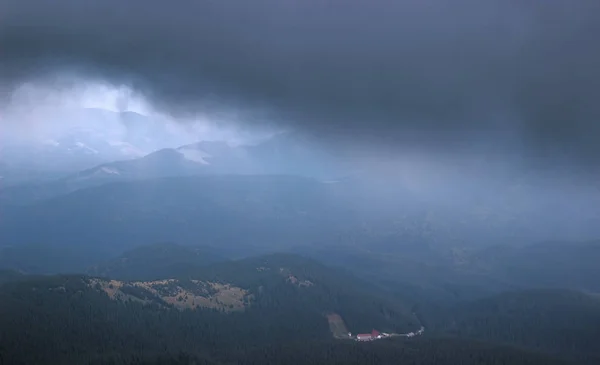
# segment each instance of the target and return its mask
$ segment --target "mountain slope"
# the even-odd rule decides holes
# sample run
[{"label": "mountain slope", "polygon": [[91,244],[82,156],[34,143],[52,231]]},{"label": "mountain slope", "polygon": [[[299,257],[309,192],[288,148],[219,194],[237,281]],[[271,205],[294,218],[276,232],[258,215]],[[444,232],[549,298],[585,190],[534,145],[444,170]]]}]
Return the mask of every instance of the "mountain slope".
[{"label": "mountain slope", "polygon": [[208,172],[204,165],[186,158],[180,153],[173,149],[164,149],[149,154],[138,159],[118,161],[104,164],[75,173],[59,179],[40,183],[32,183],[12,186],[3,190],[0,198],[6,202],[19,205],[28,204],[63,195],[82,189],[101,185],[113,182],[148,179],[173,176],[186,176],[203,174]]},{"label": "mountain slope", "polygon": [[399,340],[383,341],[377,341],[364,346],[346,342],[326,343],[313,341],[288,345],[275,345],[260,349],[246,356],[238,363],[250,365],[276,364],[353,365],[392,365],[401,364],[424,365],[485,365],[490,364],[501,365],[550,365],[567,364],[568,362],[531,351],[475,341],[444,338],[419,338],[406,341]]},{"label": "mountain slope", "polygon": [[173,271],[178,267],[178,270],[191,266],[197,267],[228,260],[209,247],[186,246],[170,243],[160,243],[156,244],[140,246],[125,252],[117,258],[94,266],[86,272],[91,275],[107,277],[122,280],[153,280],[169,278],[173,275]]},{"label": "mountain slope", "polygon": [[213,176],[159,179],[148,181],[109,184],[83,190],[25,207],[5,208],[0,226],[0,241],[13,245],[31,242],[42,242],[55,246],[81,245],[87,247],[99,247],[119,253],[125,249],[152,242],[175,242],[194,245],[200,243],[243,253],[275,247],[282,249],[286,246],[331,238],[338,227],[351,225],[354,212],[345,209],[342,200],[330,192],[335,186],[304,178],[280,176],[225,176]]},{"label": "mountain slope", "polygon": [[430,311],[429,316],[438,320],[426,320],[429,324],[437,323],[433,328],[457,337],[473,338],[525,347],[556,354],[563,354],[588,364],[594,364],[600,362],[600,352],[597,345],[597,340],[600,336],[600,300],[596,297],[574,291],[555,289],[532,289],[524,291],[509,292],[483,299],[462,304],[450,309]]},{"label": "mountain slope", "polygon": [[288,174],[312,177],[318,177],[335,176],[341,173],[340,168],[333,163],[335,159],[309,140],[302,138],[296,133],[283,133],[254,145],[231,145],[223,141],[202,141],[173,148],[165,148],[138,159],[109,163],[86,170],[69,178],[70,184],[75,184],[77,180],[90,179],[111,179],[115,181],[135,178],[140,179],[174,176],[184,176],[198,174]]},{"label": "mountain slope", "polygon": [[600,283],[595,278],[600,276],[600,267],[597,263],[600,259],[600,241],[587,241],[583,242],[544,242],[520,247],[502,246],[497,246],[486,249],[474,256],[473,264],[484,272],[488,272],[502,280],[509,282],[518,283],[522,286],[531,287],[568,288],[600,292]]},{"label": "mountain slope", "polygon": [[[109,296],[117,282],[101,282],[97,279],[81,276],[36,277],[0,284],[0,358],[8,364],[120,364],[124,365],[155,364],[262,364],[269,363],[302,364],[387,364],[408,363],[420,365],[490,364],[556,365],[567,363],[543,355],[509,347],[461,339],[439,338],[390,339],[367,343],[330,339],[324,316],[299,302],[284,299],[292,292],[301,293],[312,287],[301,287],[280,277],[291,291],[273,291],[276,286],[263,281],[273,272],[261,271],[262,292],[255,295],[278,296],[285,300],[280,303],[252,298],[246,310],[221,312],[208,309],[182,310],[170,306],[159,298],[153,302],[146,297],[139,301],[139,296],[159,292],[168,297],[168,290],[178,287],[158,286],[151,290],[141,286],[127,292],[127,297],[118,295]],[[296,257],[281,257],[276,255],[242,262],[244,266],[266,261],[276,265],[315,265]],[[373,305],[361,308],[367,316],[378,305],[375,299]],[[316,304],[323,304],[325,299],[315,296]],[[222,274],[225,268],[221,267],[214,274]],[[327,285],[338,284],[325,278]],[[355,289],[347,288],[339,291],[351,291]],[[322,284],[315,279],[315,286]]]},{"label": "mountain slope", "polygon": [[17,272],[12,270],[0,269],[0,285],[6,282],[17,280],[22,278],[24,276]]},{"label": "mountain slope", "polygon": [[267,291],[264,296],[258,296],[260,305],[267,307],[293,307],[297,305],[320,314],[335,313],[340,314],[352,332],[369,331],[374,328],[390,332],[405,333],[419,328],[420,324],[410,309],[410,302],[403,302],[389,298],[387,293],[354,276],[345,271],[324,266],[316,261],[292,254],[273,254],[264,256],[223,263],[182,272],[183,277],[202,277],[212,281],[228,282],[244,288],[249,288],[250,292],[259,293],[266,288],[272,287],[272,292],[281,291],[280,295],[272,295]]},{"label": "mountain slope", "polygon": [[371,240],[369,245],[355,245],[351,247],[340,245],[307,245],[293,248],[294,252],[307,255],[331,265],[352,268],[354,272],[379,285],[410,293],[415,298],[420,298],[424,301],[452,302],[479,299],[506,291],[522,290],[534,288],[563,288],[591,292],[600,292],[600,287],[596,277],[600,276],[600,241],[576,242],[547,242],[518,246],[505,245],[470,249],[466,248],[432,244],[424,240],[420,242],[398,239],[387,247],[377,246],[377,241]]},{"label": "mountain slope", "polygon": [[[88,167],[116,160],[138,158],[157,148],[146,141],[148,135],[160,136],[163,143],[169,143],[172,137],[165,128],[164,123],[158,122],[152,118],[131,112],[117,113],[100,109],[74,108],[65,109],[59,108],[40,108],[39,115],[31,117],[57,128],[34,128],[25,135],[20,131],[11,131],[9,126],[0,137],[0,162],[12,168],[1,173],[7,181],[18,182],[35,181],[44,176],[53,176],[69,174]],[[18,173],[27,170],[28,174]]]},{"label": "mountain slope", "polygon": [[66,194],[81,189],[113,182],[210,174],[288,174],[311,177],[331,177],[343,174],[343,170],[333,163],[334,158],[321,150],[316,146],[292,133],[288,133],[276,136],[259,144],[234,146],[222,141],[203,141],[174,148],[164,148],[140,157],[104,163],[82,170],[54,180],[11,186],[0,192],[0,200],[16,204],[25,204]]},{"label": "mountain slope", "polygon": [[6,282],[0,286],[0,339],[8,358],[18,358],[29,363],[64,360],[83,363],[100,354],[104,356],[133,354],[140,350],[148,355],[182,351],[200,355],[215,356],[260,346],[318,339],[328,341],[332,338],[325,314],[332,312],[340,313],[353,331],[366,331],[374,327],[398,331],[416,328],[416,319],[399,303],[388,299],[355,278],[307,259],[290,255],[271,255],[194,269],[178,279],[158,281],[124,281],[78,276],[35,277]]},{"label": "mountain slope", "polygon": [[101,247],[87,247],[84,245],[80,245],[77,240],[66,245],[60,245],[29,243],[26,240],[23,244],[0,247],[0,269],[7,269],[29,274],[41,274],[74,273],[85,271],[87,268],[111,257],[112,255]]}]

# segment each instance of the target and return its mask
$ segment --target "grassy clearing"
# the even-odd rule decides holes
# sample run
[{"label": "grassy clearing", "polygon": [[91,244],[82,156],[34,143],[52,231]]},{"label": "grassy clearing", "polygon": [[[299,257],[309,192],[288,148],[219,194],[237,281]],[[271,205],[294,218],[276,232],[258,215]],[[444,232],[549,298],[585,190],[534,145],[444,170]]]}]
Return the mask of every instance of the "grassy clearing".
[{"label": "grassy clearing", "polygon": [[331,313],[326,316],[327,318],[330,330],[334,338],[339,339],[346,339],[350,338],[348,335],[349,332],[341,316],[335,313]]},{"label": "grassy clearing", "polygon": [[[184,287],[175,279],[141,282],[125,282],[113,280],[90,279],[89,285],[106,293],[111,299],[124,301],[129,300],[140,301],[146,303],[157,300],[165,304],[180,309],[212,308],[227,311],[242,311],[250,303],[252,296],[247,290],[228,284],[209,282],[193,281],[193,287]],[[127,288],[135,288],[143,291],[133,294]]]}]

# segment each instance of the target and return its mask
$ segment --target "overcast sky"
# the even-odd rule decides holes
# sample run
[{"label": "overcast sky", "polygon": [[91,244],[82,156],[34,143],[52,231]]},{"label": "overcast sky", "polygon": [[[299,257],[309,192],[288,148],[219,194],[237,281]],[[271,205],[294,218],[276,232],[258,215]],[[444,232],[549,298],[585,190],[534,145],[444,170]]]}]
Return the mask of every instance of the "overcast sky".
[{"label": "overcast sky", "polygon": [[0,5],[0,100],[6,104],[15,88],[31,80],[59,90],[75,86],[55,77],[58,71],[81,81],[100,81],[130,88],[157,110],[185,120],[199,112],[209,116],[224,112],[236,114],[236,122],[251,126],[266,123],[309,132],[327,141],[387,151],[408,148],[459,154],[483,151],[503,155],[516,155],[548,165],[569,163],[589,170],[600,160],[600,1],[596,0],[257,0],[136,1],[112,0],[1,0]]}]

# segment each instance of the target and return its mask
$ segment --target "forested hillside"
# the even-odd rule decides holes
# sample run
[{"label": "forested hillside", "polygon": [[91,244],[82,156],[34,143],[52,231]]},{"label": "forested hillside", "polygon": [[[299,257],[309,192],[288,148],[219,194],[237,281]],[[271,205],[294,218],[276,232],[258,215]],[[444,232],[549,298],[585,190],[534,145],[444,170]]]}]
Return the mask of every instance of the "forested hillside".
[{"label": "forested hillside", "polygon": [[[225,249],[239,257],[284,250],[294,247],[323,247],[351,249],[369,247],[374,253],[387,254],[409,253],[423,261],[433,258],[426,249],[445,250],[443,254],[459,261],[467,258],[460,255],[463,250],[486,247],[498,243],[532,243],[532,237],[551,235],[541,229],[546,226],[544,212],[503,210],[491,217],[477,213],[480,209],[474,202],[455,205],[415,195],[402,186],[395,190],[385,189],[385,181],[360,177],[325,182],[303,177],[268,175],[212,175],[208,176],[190,176],[112,183],[80,190],[24,206],[0,205],[3,218],[0,222],[0,241],[5,245],[16,246],[30,244],[49,245],[53,247],[86,247],[98,254],[115,257],[136,246],[159,242],[174,242],[187,245],[206,245]],[[438,264],[437,258],[427,264]]]},{"label": "forested hillside", "polygon": [[0,268],[14,270],[25,273],[32,274],[80,273],[85,272],[89,267],[108,260],[113,254],[102,247],[89,247],[76,240],[65,245],[55,245],[44,243],[27,242],[17,245],[0,246]]},{"label": "forested hillside", "polygon": [[490,247],[479,252],[473,257],[471,264],[482,271],[487,272],[502,280],[520,284],[525,287],[571,288],[581,290],[600,291],[600,282],[594,279],[600,275],[600,266],[598,262],[600,258],[600,240],[578,242],[546,241],[528,245],[523,247],[499,246]]},{"label": "forested hillside", "polygon": [[280,346],[276,345],[253,349],[239,356],[236,360],[218,362],[186,354],[163,355],[153,359],[139,356],[122,357],[116,356],[109,360],[100,360],[90,365],[223,365],[228,364],[251,365],[276,364],[305,365],[385,365],[407,364],[416,365],[567,365],[567,362],[524,350],[507,347],[500,347],[473,341],[440,338],[410,341],[392,340],[380,343],[361,344],[326,341],[311,341]]},{"label": "forested hillside", "polygon": [[153,280],[169,278],[189,267],[196,267],[229,260],[220,254],[217,249],[204,246],[187,246],[170,243],[158,243],[140,246],[125,252],[117,258],[101,262],[87,269],[87,273],[94,276],[100,276],[123,280]]},{"label": "forested hillside", "polygon": [[292,345],[272,346],[256,351],[246,360],[241,360],[240,364],[256,365],[263,364],[288,364],[327,365],[331,364],[346,365],[369,365],[382,364],[391,365],[400,364],[423,365],[489,365],[539,365],[546,364],[551,365],[566,364],[566,362],[536,353],[513,348],[487,344],[475,341],[469,341],[446,338],[423,338],[412,341],[406,340],[391,340],[364,344],[315,342]]},{"label": "forested hillside", "polygon": [[338,198],[330,193],[332,186],[304,178],[280,176],[209,176],[205,177],[172,178],[126,183],[116,183],[83,190],[25,207],[6,208],[0,223],[0,240],[6,245],[18,245],[30,243],[41,243],[57,247],[82,246],[119,255],[124,249],[155,242],[176,242],[190,245],[207,244],[247,253],[262,252],[302,243],[333,238],[342,227],[353,223],[353,213],[335,205]]},{"label": "forested hillside", "polygon": [[422,310],[428,314],[421,317],[431,330],[463,338],[469,338],[514,345],[572,358],[587,364],[595,364],[600,362],[600,350],[596,343],[600,335],[600,299],[596,296],[574,291],[554,289],[531,289],[526,291],[508,292],[475,301],[462,303],[451,307]]},{"label": "forested hillside", "polygon": [[81,276],[34,278],[23,281],[6,283],[0,289],[0,326],[4,329],[0,334],[0,358],[6,364],[112,364],[116,365],[167,364],[179,365],[204,364],[393,364],[400,362],[414,364],[482,364],[523,364],[534,365],[567,364],[561,361],[525,351],[494,345],[447,338],[383,340],[373,343],[359,343],[351,341],[328,339],[326,321],[305,311],[301,304],[291,308],[292,301],[258,303],[259,308],[240,313],[211,310],[178,310],[154,304],[144,304],[134,300],[111,300],[105,292],[89,285],[86,278]]},{"label": "forested hillside", "polygon": [[328,246],[324,245],[311,245],[294,247],[294,251],[333,265],[349,268],[362,277],[378,285],[407,294],[419,301],[432,302],[452,302],[477,299],[507,291],[541,288],[571,289],[594,292],[600,291],[600,284],[594,279],[600,275],[600,241],[570,241],[532,243],[521,245],[495,245],[487,247],[470,247],[436,245],[425,242],[416,242],[390,239],[388,247],[374,245],[364,246],[356,245],[349,247],[341,244]]},{"label": "forested hillside", "polygon": [[[516,292],[451,306],[414,304],[414,298],[401,299],[343,270],[330,268],[310,259],[288,254],[276,254],[206,265],[176,265],[162,268],[175,279],[157,280],[145,276],[148,268],[135,263],[127,273],[143,281],[116,280],[79,275],[57,276],[26,276],[5,270],[0,277],[0,353],[6,364],[55,364],[57,359],[65,364],[260,364],[265,363],[308,364],[392,364],[399,359],[412,364],[559,364],[569,360],[592,365],[599,359],[595,343],[600,325],[600,303],[597,298],[577,292],[554,290]],[[406,333],[424,325],[427,330],[424,338],[395,338],[366,343],[335,339],[327,322],[327,315],[338,314],[352,333],[368,332],[372,329],[394,333]],[[154,249],[161,250],[166,245],[154,245]],[[511,345],[531,350],[518,350]]]},{"label": "forested hillside", "polygon": [[167,351],[216,356],[225,352],[248,351],[254,347],[299,341],[332,339],[326,315],[333,312],[340,314],[348,326],[358,333],[377,328],[391,332],[404,332],[417,329],[420,323],[403,304],[392,300],[349,275],[302,258],[288,255],[271,255],[255,259],[198,268],[176,280],[140,282],[127,282],[82,276],[29,277],[17,281],[9,279],[0,289],[0,325],[3,329],[0,340],[4,347],[4,358],[34,363],[43,363],[59,358],[69,361],[89,361],[98,356],[144,354],[144,356],[159,355]]}]

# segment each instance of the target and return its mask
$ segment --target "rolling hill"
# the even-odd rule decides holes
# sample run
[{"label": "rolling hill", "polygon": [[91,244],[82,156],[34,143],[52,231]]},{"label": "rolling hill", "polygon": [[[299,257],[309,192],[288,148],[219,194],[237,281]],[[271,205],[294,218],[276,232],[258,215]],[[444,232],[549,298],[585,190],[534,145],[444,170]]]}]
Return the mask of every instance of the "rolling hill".
[{"label": "rolling hill", "polygon": [[199,244],[223,247],[230,250],[249,253],[275,247],[282,249],[289,245],[327,239],[342,226],[351,225],[353,211],[344,211],[336,195],[329,193],[334,186],[306,178],[279,176],[214,176],[168,178],[145,181],[109,184],[82,190],[24,207],[3,207],[3,219],[0,223],[0,241],[6,244],[42,243],[57,247],[74,245],[110,250],[117,255],[124,250],[152,242],[175,242],[191,245]]},{"label": "rolling hill", "polygon": [[[503,345],[508,341],[480,342],[453,332],[454,337],[394,338],[367,343],[334,339],[327,323],[327,314],[339,314],[351,331],[358,332],[376,328],[389,331],[405,331],[421,324],[402,302],[344,272],[296,255],[273,254],[197,267],[174,267],[175,279],[130,281],[81,275],[44,276],[0,275],[0,328],[0,359],[11,364],[106,364],[135,365],[146,364],[208,365],[277,363],[294,364],[385,364],[409,363],[419,365],[458,364],[565,365],[571,362],[532,351]],[[463,312],[455,312],[456,319],[462,313],[462,322],[479,316],[478,304]],[[574,310],[585,308],[589,303],[569,308]],[[514,299],[507,302],[514,307]],[[579,304],[588,302],[582,298]]]},{"label": "rolling hill", "polygon": [[548,241],[517,247],[507,245],[490,247],[482,250],[473,256],[471,264],[479,269],[507,282],[519,283],[523,287],[569,288],[579,290],[600,292],[600,283],[594,279],[600,275],[600,267],[597,262],[600,258],[600,240],[578,242]]},{"label": "rolling hill", "polygon": [[508,344],[564,356],[586,364],[597,364],[600,360],[600,354],[596,339],[600,337],[600,299],[596,296],[576,291],[561,289],[527,289],[529,290],[507,292],[477,300],[463,303],[444,309],[429,310],[424,320],[435,331],[439,331],[455,337],[478,339],[496,343]]},{"label": "rolling hill", "polygon": [[500,364],[505,365],[551,365],[568,364],[569,362],[542,354],[517,348],[461,339],[439,338],[420,338],[408,341],[398,340],[379,341],[363,346],[347,342],[327,343],[313,341],[308,343],[300,343],[284,345],[273,345],[250,354],[238,363],[251,365],[274,364],[356,365],[376,364],[381,365],[411,364],[416,365],[455,365],[459,364],[470,365]]},{"label": "rolling hill", "polygon": [[[78,275],[35,277],[6,281],[0,288],[0,326],[4,329],[0,335],[5,358],[38,363],[61,360],[65,362],[89,361],[99,356],[128,355],[142,351],[147,355],[183,351],[199,355],[218,356],[225,352],[248,351],[262,346],[312,340],[330,341],[332,337],[325,315],[337,312],[354,332],[367,331],[373,328],[400,332],[414,329],[420,324],[403,303],[387,298],[384,293],[343,272],[295,255],[276,254],[200,267],[188,268],[175,279],[142,281],[126,281]],[[77,348],[76,353],[66,348]]]},{"label": "rolling hill", "polygon": [[169,278],[173,275],[173,270],[181,270],[187,267],[193,267],[209,265],[214,263],[229,260],[217,252],[218,249],[201,246],[185,246],[172,243],[156,243],[158,244],[145,245],[134,248],[125,252],[117,258],[97,264],[87,270],[88,275],[107,277],[114,279],[125,280],[155,280]]},{"label": "rolling hill", "polygon": [[424,301],[452,302],[478,299],[507,291],[541,288],[568,289],[590,292],[600,292],[598,281],[593,279],[600,276],[600,268],[597,264],[600,259],[600,241],[570,242],[545,242],[519,246],[506,244],[471,249],[431,244],[425,241],[415,243],[398,240],[393,247],[379,248],[375,246],[309,245],[293,248],[294,252],[306,255],[331,265],[351,268],[362,277],[381,286],[409,293],[415,298],[420,298]]},{"label": "rolling hill", "polygon": [[12,270],[0,269],[0,284],[2,284],[6,282],[17,280],[23,277],[23,275],[18,272]]},{"label": "rolling hill", "polygon": [[83,272],[89,267],[112,257],[114,255],[100,247],[89,247],[82,245],[77,241],[64,245],[41,244],[33,243],[27,243],[16,245],[0,246],[0,269],[7,269],[29,274],[42,274],[75,273]]}]

